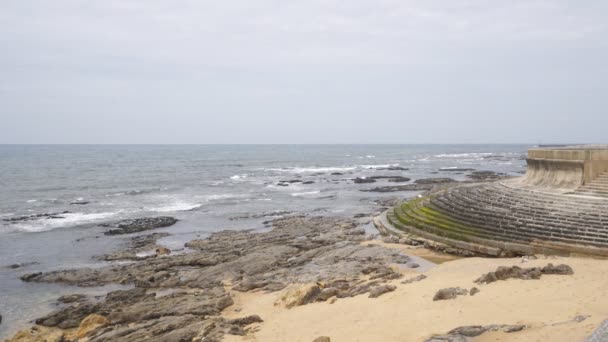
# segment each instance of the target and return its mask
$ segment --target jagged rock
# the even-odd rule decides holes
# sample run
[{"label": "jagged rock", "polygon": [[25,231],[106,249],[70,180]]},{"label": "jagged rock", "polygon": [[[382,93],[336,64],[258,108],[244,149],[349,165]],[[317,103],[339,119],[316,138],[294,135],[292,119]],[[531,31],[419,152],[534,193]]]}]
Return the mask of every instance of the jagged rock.
[{"label": "jagged rock", "polygon": [[110,323],[106,317],[97,314],[93,314],[86,317],[80,324],[77,331],[76,330],[75,337],[78,339],[82,339],[95,330],[105,326]]},{"label": "jagged rock", "polygon": [[309,285],[302,287],[289,291],[283,296],[282,300],[284,301],[287,308],[304,305],[315,301],[321,293],[321,289],[316,285]]},{"label": "jagged rock", "polygon": [[479,336],[489,331],[502,331],[507,333],[511,333],[520,331],[525,329],[525,325],[488,325],[486,326],[465,326],[456,328],[450,331],[444,335],[438,335],[426,340],[425,342],[466,342],[470,341],[470,338]]},{"label": "jagged rock", "polygon": [[[98,268],[86,268],[27,274],[20,278],[25,281],[61,283],[80,286],[98,286],[111,283],[134,285],[134,289],[110,292],[99,302],[79,301],[38,319],[39,324],[55,327],[78,327],[87,316],[94,314],[104,316],[110,321],[109,325],[91,332],[87,336],[90,342],[113,341],[164,341],[202,339],[206,342],[219,339],[225,334],[245,334],[244,322],[235,322],[218,317],[224,309],[233,304],[232,298],[223,288],[227,279],[234,290],[247,291],[261,290],[270,292],[283,290],[287,284],[311,284],[298,295],[290,297],[292,305],[302,305],[318,301],[328,301],[365,294],[401,276],[389,266],[408,263],[411,259],[393,250],[377,245],[360,245],[362,234],[357,221],[333,217],[292,216],[272,221],[272,230],[259,233],[248,231],[223,231],[211,234],[208,238],[192,241],[186,244],[191,249],[190,253],[135,259],[129,263],[114,264]],[[148,250],[157,243],[154,234],[132,237],[125,250],[114,253],[133,253],[141,249]]]},{"label": "jagged rock", "polygon": [[567,275],[571,275],[574,273],[571,267],[567,265],[563,264],[562,264],[555,266],[553,264],[549,263],[549,264],[541,269],[542,274],[546,274]]},{"label": "jagged rock", "polygon": [[69,211],[62,211],[64,212],[45,213],[35,214],[31,215],[8,218],[3,219],[3,221],[12,223],[17,222],[34,220],[43,219],[55,219],[64,218],[61,214],[67,214],[71,212]]},{"label": "jagged rock", "polygon": [[390,285],[383,285],[375,287],[370,291],[369,298],[376,298],[386,293],[394,291],[396,288],[396,286]]},{"label": "jagged rock", "polygon": [[117,229],[112,229],[104,233],[106,235],[117,235],[134,233],[157,228],[167,227],[175,224],[178,220],[172,217],[164,216],[159,217],[155,217],[135,219],[131,219],[122,221],[117,224]]},{"label": "jagged rock", "polygon": [[455,299],[457,296],[462,295],[466,295],[469,293],[468,290],[458,287],[453,287],[449,288],[445,288],[440,290],[434,295],[433,300],[434,301],[444,300]]},{"label": "jagged rock", "polygon": [[161,247],[163,246],[156,248],[156,255],[167,255],[171,254],[171,250],[165,247]]},{"label": "jagged rock", "polygon": [[65,295],[61,296],[56,300],[60,303],[67,304],[81,301],[86,300],[87,296],[83,294],[72,294],[68,295]]},{"label": "jagged rock", "polygon": [[503,266],[498,267],[496,271],[487,273],[475,280],[475,283],[486,284],[500,280],[504,280],[512,278],[528,280],[531,279],[539,279],[544,274],[551,274],[570,275],[574,273],[570,266],[563,264],[556,266],[551,265],[553,264],[549,264],[542,268],[535,267],[533,268],[523,268],[516,266],[509,267]]},{"label": "jagged rock", "polygon": [[470,289],[469,294],[470,296],[474,296],[476,294],[480,292],[480,290],[476,287],[474,287]]}]

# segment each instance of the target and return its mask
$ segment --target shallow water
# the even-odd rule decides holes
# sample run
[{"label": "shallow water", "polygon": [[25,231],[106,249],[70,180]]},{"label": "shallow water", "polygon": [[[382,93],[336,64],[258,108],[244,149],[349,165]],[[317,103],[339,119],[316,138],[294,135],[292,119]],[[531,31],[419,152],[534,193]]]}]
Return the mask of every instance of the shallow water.
[{"label": "shallow water", "polygon": [[[376,193],[359,191],[377,186],[408,184],[381,180],[371,184],[353,184],[352,178],[383,175],[403,176],[412,178],[445,177],[465,180],[466,172],[449,171],[455,167],[497,171],[517,175],[525,169],[525,153],[529,146],[515,145],[263,145],[256,146],[178,145],[159,146],[149,145],[70,146],[52,145],[1,145],[0,150],[0,313],[4,317],[0,329],[0,337],[4,337],[26,318],[39,316],[60,293],[76,292],[58,285],[21,283],[17,278],[22,274],[70,267],[101,266],[91,258],[115,249],[126,237],[105,237],[100,223],[133,217],[168,215],[181,219],[175,226],[157,230],[172,233],[160,243],[175,249],[183,247],[184,242],[223,229],[265,229],[262,222],[277,216],[259,215],[279,212],[310,213],[321,215],[351,216],[357,213],[369,213],[375,199],[416,196],[416,192]],[[5,221],[15,217],[69,211],[52,219],[42,218],[16,222]],[[311,184],[294,183],[287,186],[278,186],[280,180],[298,180],[315,182]],[[4,266],[34,261],[35,265],[13,269]],[[410,169],[406,171],[384,170],[392,165]]]}]

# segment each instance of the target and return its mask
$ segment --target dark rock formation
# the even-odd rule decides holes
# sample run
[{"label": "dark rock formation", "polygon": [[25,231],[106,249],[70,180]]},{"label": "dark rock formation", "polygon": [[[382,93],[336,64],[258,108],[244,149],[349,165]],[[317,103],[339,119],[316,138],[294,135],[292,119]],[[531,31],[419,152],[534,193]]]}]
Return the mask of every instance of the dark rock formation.
[{"label": "dark rock formation", "polygon": [[459,327],[450,331],[444,335],[438,335],[426,340],[425,342],[465,342],[469,341],[469,338],[476,337],[490,331],[502,331],[507,333],[511,333],[520,331],[525,329],[526,325],[488,325],[486,326],[467,326]]},{"label": "dark rock formation", "polygon": [[72,294],[68,295],[64,295],[58,298],[57,302],[61,303],[66,304],[83,301],[87,298],[87,296],[83,294]]},{"label": "dark rock formation", "polygon": [[386,293],[394,291],[396,288],[396,286],[390,285],[381,285],[383,286],[378,286],[374,288],[370,291],[369,298],[376,298]]},{"label": "dark rock formation", "polygon": [[354,179],[354,183],[357,184],[373,183],[377,181],[376,180],[371,178],[366,178],[358,177]]},{"label": "dark rock formation", "polygon": [[499,173],[492,171],[475,171],[467,175],[467,177],[473,180],[478,181],[492,181],[501,179],[507,177],[507,175],[503,173]]},{"label": "dark rock formation", "polygon": [[453,299],[460,295],[466,295],[470,292],[468,290],[458,287],[453,287],[449,288],[445,288],[440,290],[434,295],[433,300],[434,301]]},{"label": "dark rock formation", "polygon": [[8,218],[3,219],[3,221],[10,222],[17,222],[34,220],[43,219],[54,219],[65,218],[61,215],[70,213],[70,211],[62,211],[64,212],[47,213],[35,214],[31,215]]},{"label": "dark rock formation", "polygon": [[167,227],[175,224],[178,220],[172,217],[164,216],[159,217],[155,217],[134,219],[125,220],[117,223],[116,225],[117,229],[112,229],[104,233],[106,235],[117,235],[134,233],[157,228]]},{"label": "dark rock formation", "polygon": [[570,275],[574,273],[570,266],[563,264],[556,266],[551,265],[553,264],[549,264],[542,268],[535,267],[531,268],[523,268],[516,266],[509,267],[503,266],[498,267],[496,271],[490,272],[483,275],[479,278],[475,280],[475,283],[482,284],[486,284],[501,280],[506,280],[511,278],[528,280],[531,279],[539,279],[544,274],[549,274]]},{"label": "dark rock formation", "polygon": [[469,290],[469,294],[470,296],[474,296],[476,294],[480,292],[480,290],[476,287],[474,287]]}]

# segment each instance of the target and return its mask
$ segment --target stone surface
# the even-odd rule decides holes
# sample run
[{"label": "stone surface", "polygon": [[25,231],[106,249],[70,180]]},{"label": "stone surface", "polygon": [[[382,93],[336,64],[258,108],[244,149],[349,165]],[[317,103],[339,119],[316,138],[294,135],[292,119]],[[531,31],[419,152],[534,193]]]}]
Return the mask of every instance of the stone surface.
[{"label": "stone surface", "polygon": [[507,267],[503,266],[498,267],[495,271],[487,273],[475,280],[475,283],[482,284],[486,284],[501,280],[506,280],[511,278],[528,280],[531,279],[539,279],[543,274],[547,274],[570,275],[574,273],[570,266],[563,264],[556,266],[551,265],[553,264],[549,264],[542,268],[535,267],[531,268],[522,268],[518,266]]},{"label": "stone surface", "polygon": [[[397,251],[377,245],[360,245],[365,233],[354,220],[337,218],[293,216],[274,220],[272,230],[260,233],[248,231],[223,231],[211,234],[208,238],[186,243],[191,251],[185,254],[174,254],[130,259],[129,263],[118,263],[99,268],[85,268],[26,274],[21,279],[25,281],[61,283],[79,286],[96,286],[113,283],[132,285],[133,289],[110,292],[103,300],[95,301],[83,298],[35,320],[41,327],[78,328],[89,315],[101,315],[109,321],[105,327],[87,332],[88,341],[192,341],[219,341],[224,334],[245,335],[248,325],[262,319],[253,317],[231,320],[221,317],[221,312],[234,303],[225,286],[227,281],[233,291],[287,291],[286,286],[300,289],[297,295],[284,295],[289,306],[306,305],[313,302],[328,301],[370,293],[379,294],[391,289],[386,282],[402,277],[400,273],[392,269],[393,264],[405,264],[411,260]],[[156,245],[157,234],[130,237],[123,251],[116,251],[112,256],[131,256]]]},{"label": "stone surface", "polygon": [[457,296],[462,295],[466,295],[469,293],[468,290],[458,287],[452,287],[448,288],[445,288],[440,290],[434,295],[433,300],[434,301],[444,300],[455,299]]},{"label": "stone surface", "polygon": [[175,224],[178,220],[172,217],[164,216],[159,217],[152,217],[146,218],[132,219],[121,221],[116,224],[117,229],[112,229],[104,233],[106,235],[114,235],[129,234],[158,228],[167,227]]}]

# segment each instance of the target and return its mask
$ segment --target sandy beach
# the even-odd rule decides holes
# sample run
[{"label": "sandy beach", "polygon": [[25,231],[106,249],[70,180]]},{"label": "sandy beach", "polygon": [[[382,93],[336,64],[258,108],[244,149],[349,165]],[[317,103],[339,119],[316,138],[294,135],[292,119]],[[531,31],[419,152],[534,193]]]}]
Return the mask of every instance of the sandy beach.
[{"label": "sandy beach", "polygon": [[[399,279],[391,283],[398,287],[395,291],[374,299],[363,296],[340,299],[333,303],[323,302],[287,309],[280,304],[282,293],[246,293],[235,296],[235,305],[223,312],[227,316],[240,316],[255,313],[263,317],[264,322],[258,325],[255,333],[242,337],[226,335],[226,341],[311,341],[320,336],[328,336],[333,341],[423,341],[435,334],[443,334],[457,327],[471,325],[510,324],[525,324],[527,328],[517,333],[489,332],[473,339],[477,341],[583,341],[608,315],[608,300],[602,294],[608,283],[605,273],[608,269],[607,261],[584,258],[568,258],[539,256],[537,260],[531,260],[523,263],[521,258],[504,259],[470,258],[445,262],[426,272],[427,278],[418,282],[403,285]],[[492,271],[500,266],[541,267],[550,262],[556,264],[564,263],[573,267],[574,275],[545,275],[539,280],[511,279],[484,285],[474,284],[474,280],[484,273]],[[481,291],[474,296],[460,296],[453,300],[433,301],[434,294],[441,288],[457,286],[465,288],[478,287]],[[574,317],[588,316],[583,322],[575,322]],[[415,274],[410,270],[404,279],[413,278]]]}]

